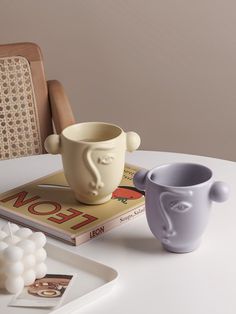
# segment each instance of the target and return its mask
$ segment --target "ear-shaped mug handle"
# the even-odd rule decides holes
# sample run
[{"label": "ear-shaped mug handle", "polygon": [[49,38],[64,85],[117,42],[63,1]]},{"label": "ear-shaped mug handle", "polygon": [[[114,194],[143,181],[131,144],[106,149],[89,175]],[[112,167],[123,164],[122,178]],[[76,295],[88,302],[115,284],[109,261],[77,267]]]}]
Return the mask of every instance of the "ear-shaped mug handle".
[{"label": "ear-shaped mug handle", "polygon": [[127,151],[132,152],[136,150],[137,150],[140,145],[141,141],[140,136],[135,132],[127,132],[126,135],[126,141]]},{"label": "ear-shaped mug handle", "polygon": [[148,172],[148,170],[144,169],[140,169],[140,170],[136,172],[133,178],[133,181],[136,188],[140,190],[145,191],[146,187],[146,179]]},{"label": "ear-shaped mug handle", "polygon": [[60,152],[60,136],[56,134],[52,134],[47,137],[44,143],[44,146],[47,152],[51,154],[59,154]]},{"label": "ear-shaped mug handle", "polygon": [[218,202],[222,202],[226,201],[229,197],[229,186],[225,183],[220,181],[215,181],[211,187],[210,192],[210,199],[213,201]]}]

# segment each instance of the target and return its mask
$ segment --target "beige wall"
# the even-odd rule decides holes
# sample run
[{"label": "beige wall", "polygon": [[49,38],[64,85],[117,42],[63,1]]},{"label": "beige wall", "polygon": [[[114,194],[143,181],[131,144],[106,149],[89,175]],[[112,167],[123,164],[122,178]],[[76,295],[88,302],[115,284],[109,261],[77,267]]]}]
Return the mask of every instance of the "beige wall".
[{"label": "beige wall", "polygon": [[235,130],[236,102],[236,1],[200,0],[171,0],[62,0],[0,0],[0,43],[27,41],[34,41],[40,45],[44,54],[46,74],[48,78],[57,78],[63,82],[73,105],[73,109],[79,121],[93,120],[110,121],[121,125],[127,130],[137,130],[142,136],[142,149],[164,150],[216,156],[236,160]]}]

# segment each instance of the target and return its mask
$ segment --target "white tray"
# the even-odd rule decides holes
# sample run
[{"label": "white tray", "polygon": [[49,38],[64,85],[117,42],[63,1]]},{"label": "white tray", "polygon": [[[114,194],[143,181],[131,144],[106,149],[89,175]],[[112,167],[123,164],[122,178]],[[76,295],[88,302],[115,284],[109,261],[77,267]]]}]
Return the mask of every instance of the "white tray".
[{"label": "white tray", "polygon": [[118,277],[117,271],[105,265],[78,255],[72,252],[63,249],[53,244],[47,243],[46,248],[48,255],[47,261],[48,273],[55,274],[55,273],[62,274],[72,274],[77,273],[79,278],[76,278],[68,294],[60,307],[56,309],[43,309],[31,308],[9,307],[8,305],[12,297],[12,295],[0,293],[0,313],[9,314],[54,314],[68,314],[78,309],[84,305],[94,301],[98,297],[110,291],[114,283]]}]

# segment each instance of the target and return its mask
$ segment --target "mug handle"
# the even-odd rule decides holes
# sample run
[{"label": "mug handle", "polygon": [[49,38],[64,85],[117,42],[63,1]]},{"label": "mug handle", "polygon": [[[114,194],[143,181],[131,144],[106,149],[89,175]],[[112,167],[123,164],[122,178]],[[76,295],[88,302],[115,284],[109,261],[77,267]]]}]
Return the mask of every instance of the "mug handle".
[{"label": "mug handle", "polygon": [[60,149],[60,136],[56,134],[52,134],[47,137],[44,143],[44,146],[47,152],[51,154],[59,154],[61,150]]},{"label": "mug handle", "polygon": [[140,169],[140,170],[136,172],[133,178],[133,181],[136,188],[140,190],[145,191],[146,187],[146,177],[148,173],[148,170],[144,169]]},{"label": "mug handle", "polygon": [[132,152],[136,150],[137,150],[140,145],[141,141],[140,136],[135,132],[127,132],[126,135],[126,143],[127,151]]},{"label": "mug handle", "polygon": [[229,197],[229,187],[226,183],[219,181],[217,181],[213,183],[210,190],[210,199],[213,201],[218,202],[222,202],[226,201]]}]

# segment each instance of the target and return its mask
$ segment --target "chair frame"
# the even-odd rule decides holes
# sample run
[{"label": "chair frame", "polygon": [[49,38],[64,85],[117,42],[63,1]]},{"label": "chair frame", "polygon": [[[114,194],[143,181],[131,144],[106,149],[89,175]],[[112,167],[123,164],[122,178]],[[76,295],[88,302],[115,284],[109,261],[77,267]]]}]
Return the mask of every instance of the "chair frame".
[{"label": "chair frame", "polygon": [[[37,44],[28,42],[18,43],[0,45],[0,58],[6,57],[21,56],[28,60],[30,66],[35,97],[39,120],[39,125],[42,143],[44,143],[44,141],[48,135],[53,133],[53,123],[55,128],[56,133],[61,133],[64,128],[76,122],[68,99],[61,83],[56,80],[47,81],[45,77],[42,54],[41,50]],[[45,149],[43,147],[43,153],[46,153]]]}]

